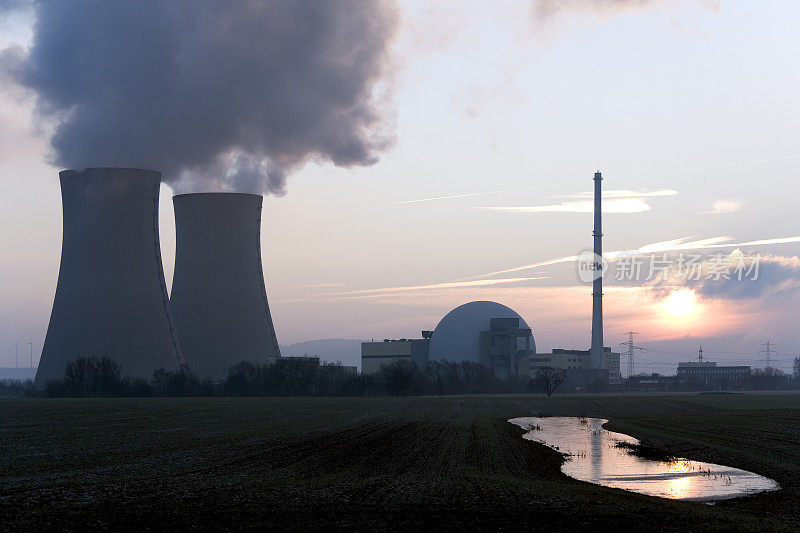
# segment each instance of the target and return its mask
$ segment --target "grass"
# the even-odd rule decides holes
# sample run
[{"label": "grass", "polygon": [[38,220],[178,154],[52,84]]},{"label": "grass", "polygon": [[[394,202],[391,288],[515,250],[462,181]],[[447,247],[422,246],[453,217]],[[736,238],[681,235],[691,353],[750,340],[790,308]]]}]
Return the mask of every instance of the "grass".
[{"label": "grass", "polygon": [[[800,395],[697,395],[627,396],[597,395],[540,397],[527,396],[416,398],[360,398],[24,399],[0,401],[0,530],[69,529],[259,529],[314,530],[346,529],[431,530],[563,529],[754,530],[800,530]],[[676,455],[743,468],[778,480],[781,490],[713,505],[663,500],[572,480],[560,472],[561,455],[549,448],[521,439],[522,431],[505,420],[545,412],[556,415],[603,417],[610,420],[607,428],[666,445]]]},{"label": "grass", "polygon": [[614,446],[623,449],[636,456],[656,461],[670,462],[676,459],[676,455],[670,450],[662,444],[654,443],[648,440],[644,440],[638,443],[633,443],[622,441],[617,442]]}]

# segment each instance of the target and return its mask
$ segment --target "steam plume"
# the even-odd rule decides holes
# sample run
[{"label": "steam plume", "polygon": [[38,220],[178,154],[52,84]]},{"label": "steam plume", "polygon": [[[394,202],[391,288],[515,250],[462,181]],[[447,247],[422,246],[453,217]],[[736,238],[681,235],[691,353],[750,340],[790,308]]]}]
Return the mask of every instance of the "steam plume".
[{"label": "steam plume", "polygon": [[[36,92],[38,116],[56,123],[52,141],[53,163],[63,167],[126,166],[157,168],[179,191],[218,190],[284,193],[286,174],[311,159],[332,162],[338,166],[372,165],[393,140],[387,122],[385,79],[389,46],[397,26],[397,16],[391,0],[291,1],[162,0],[76,1],[32,1],[36,21],[32,45],[21,60],[9,61],[19,50],[2,52],[16,80]],[[21,1],[5,5],[20,8]]]}]

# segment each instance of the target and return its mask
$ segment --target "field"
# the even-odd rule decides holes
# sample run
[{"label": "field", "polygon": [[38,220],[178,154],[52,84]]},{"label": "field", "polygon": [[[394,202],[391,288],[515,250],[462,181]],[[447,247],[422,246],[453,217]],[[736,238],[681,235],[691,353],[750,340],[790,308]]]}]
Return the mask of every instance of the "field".
[{"label": "field", "polygon": [[[539,396],[411,398],[263,398],[34,399],[0,401],[0,530],[73,529],[257,529],[327,530],[332,529],[448,530],[591,529],[720,530],[800,530],[800,395],[754,395],[562,396],[548,400]],[[778,480],[783,489],[776,492],[711,505],[663,500],[574,481],[560,473],[560,456],[549,448],[521,439],[521,430],[505,421],[509,418],[543,413],[609,417],[610,429],[665,442],[685,456],[747,469]]]}]

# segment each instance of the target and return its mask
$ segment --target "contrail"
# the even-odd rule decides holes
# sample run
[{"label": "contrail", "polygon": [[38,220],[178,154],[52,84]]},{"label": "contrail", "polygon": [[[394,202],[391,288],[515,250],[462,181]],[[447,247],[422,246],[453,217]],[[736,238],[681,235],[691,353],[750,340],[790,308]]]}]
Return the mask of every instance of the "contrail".
[{"label": "contrail", "polygon": [[[527,206],[506,207],[500,206],[475,207],[474,209],[501,211],[513,213],[592,213],[595,206],[592,201],[571,201],[553,205]],[[604,213],[639,213],[651,210],[650,205],[640,198],[626,198],[624,199],[610,199],[605,202],[603,208]]]},{"label": "contrail", "polygon": [[[604,257],[609,260],[636,255],[684,250],[696,250],[746,247],[768,245],[800,243],[800,236],[766,239],[735,243],[724,242],[732,239],[727,236],[720,236],[692,241],[688,241],[693,237],[687,237],[648,244],[636,249],[612,251],[604,253]],[[573,262],[578,260],[580,256],[574,255],[529,264],[466,278],[460,278],[456,281],[468,280],[478,278],[489,278],[493,276],[528,270],[550,265]]]},{"label": "contrail", "polygon": [[319,299],[350,297],[362,297],[379,296],[393,294],[400,294],[422,290],[441,289],[453,289],[458,288],[490,286],[504,284],[510,284],[528,281],[546,279],[550,276],[533,276],[531,277],[503,278],[497,279],[458,280],[449,282],[410,286],[400,286],[325,293],[316,294],[294,300],[290,300],[282,303],[301,301],[307,301],[314,298]]},{"label": "contrail", "polygon": [[754,160],[742,162],[737,162],[727,163],[710,166],[679,169],[677,171],[687,172],[692,171],[710,170],[713,169],[746,165],[764,163],[796,159],[800,158],[800,155],[792,155],[783,157],[766,159]]},{"label": "contrail", "polygon": [[[639,198],[652,197],[673,196],[678,194],[678,190],[668,189],[662,189],[638,191],[634,190],[621,189],[619,190],[607,190],[602,192],[602,198],[607,199],[620,199]],[[592,191],[587,191],[565,196],[568,198],[593,198],[594,192]]]},{"label": "contrail", "polygon": [[[578,183],[584,183],[585,180],[555,184],[489,191],[444,196],[400,201],[394,202],[396,204],[404,204],[433,201],[460,198],[480,196],[535,189],[557,185],[568,185]],[[740,162],[734,162],[701,167],[695,167],[671,170],[655,171],[658,172],[690,172],[707,170],[772,162],[796,159],[800,159],[800,155],[791,155],[782,157],[755,160]],[[659,190],[648,193],[632,194],[631,196],[643,197],[646,196],[665,196],[677,194],[677,191],[667,190]],[[636,191],[623,191],[626,192],[636,193]]]},{"label": "contrail", "polygon": [[499,190],[470,193],[427,198],[407,200],[394,202],[394,204],[406,204],[442,200],[460,198],[480,196],[513,192],[553,187],[554,186],[569,185],[586,182],[584,180],[563,183],[531,186],[516,188]]}]

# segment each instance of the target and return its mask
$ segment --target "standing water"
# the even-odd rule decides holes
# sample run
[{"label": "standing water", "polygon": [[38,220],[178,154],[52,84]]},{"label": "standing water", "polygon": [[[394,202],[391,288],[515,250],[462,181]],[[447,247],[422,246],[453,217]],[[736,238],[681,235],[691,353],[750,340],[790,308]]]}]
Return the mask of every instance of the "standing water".
[{"label": "standing water", "polygon": [[608,420],[595,418],[557,417],[523,417],[509,420],[527,431],[523,438],[542,443],[568,455],[562,467],[563,472],[573,478],[604,486],[672,499],[700,501],[714,501],[739,497],[781,488],[774,480],[743,470],[715,464],[679,458],[664,461],[642,458],[630,453],[630,448],[620,444],[636,445],[640,442],[631,436],[606,430],[601,427]]}]

